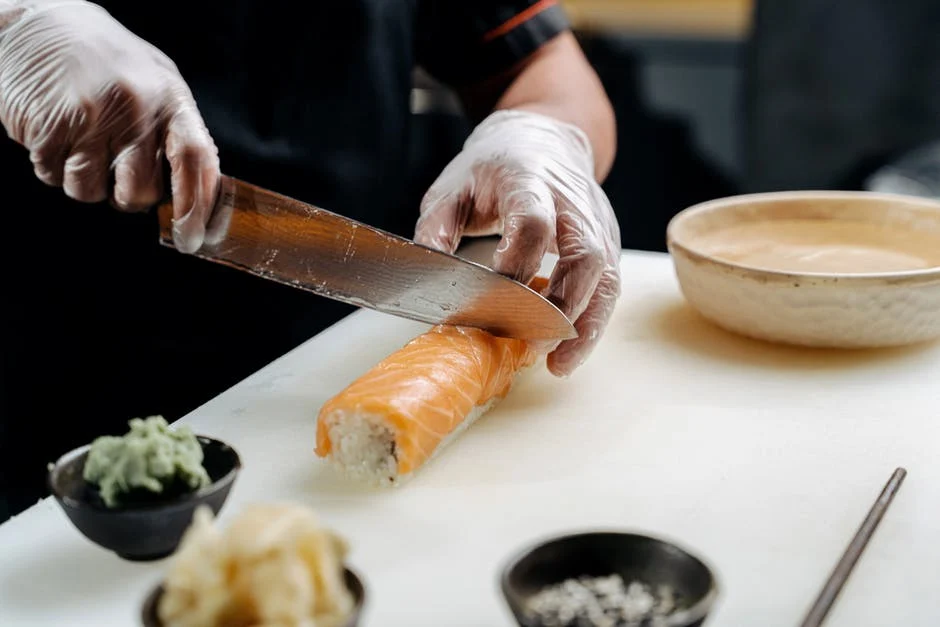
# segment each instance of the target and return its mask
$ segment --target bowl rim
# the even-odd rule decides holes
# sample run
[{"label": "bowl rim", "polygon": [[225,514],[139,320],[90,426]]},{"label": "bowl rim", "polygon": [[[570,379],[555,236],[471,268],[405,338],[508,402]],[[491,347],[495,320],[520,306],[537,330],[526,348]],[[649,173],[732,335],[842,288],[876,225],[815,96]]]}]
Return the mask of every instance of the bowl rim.
[{"label": "bowl rim", "polygon": [[538,550],[555,543],[585,536],[608,535],[642,538],[672,547],[698,562],[704,567],[710,578],[709,588],[703,596],[690,607],[666,617],[665,627],[677,627],[704,619],[712,609],[719,597],[722,586],[715,570],[710,563],[680,543],[662,536],[617,528],[598,527],[543,536],[540,540],[535,540],[513,553],[503,566],[499,580],[504,599],[512,606],[512,600],[519,602],[522,596],[513,590],[509,582],[510,574],[524,559]]},{"label": "bowl rim", "polygon": [[[359,572],[347,564],[343,564],[344,577],[345,581],[351,580],[355,581],[361,591],[361,595],[354,595],[355,603],[351,612],[347,619],[347,623],[352,620],[354,624],[359,620],[368,601],[369,593],[365,580]],[[165,575],[148,589],[141,603],[139,616],[143,624],[147,624],[151,610],[156,614],[156,606],[165,591]]]},{"label": "bowl rim", "polygon": [[748,203],[770,203],[777,200],[812,199],[863,199],[904,202],[909,205],[920,205],[926,208],[934,207],[940,217],[940,201],[928,198],[880,192],[824,190],[794,190],[733,195],[701,202],[685,208],[670,219],[666,231],[667,249],[673,257],[677,251],[694,262],[711,264],[730,272],[768,280],[788,282],[803,281],[826,284],[830,286],[850,284],[856,286],[875,284],[926,284],[940,281],[940,266],[929,268],[896,271],[856,273],[791,271],[763,268],[727,261],[695,250],[692,244],[677,237],[676,232],[681,224],[703,213],[721,208],[738,206]]},{"label": "bowl rim", "polygon": [[168,508],[178,508],[200,500],[232,484],[242,468],[241,458],[237,450],[227,442],[213,437],[195,434],[196,438],[205,446],[206,443],[220,446],[228,449],[234,456],[234,462],[232,468],[221,477],[208,485],[195,491],[186,493],[168,501],[143,504],[125,508],[97,508],[87,501],[73,498],[59,491],[54,480],[55,475],[64,463],[73,461],[89,451],[93,444],[89,443],[75,448],[61,455],[47,472],[46,480],[47,486],[53,496],[64,506],[75,509],[93,509],[103,515],[115,515],[151,512]]}]

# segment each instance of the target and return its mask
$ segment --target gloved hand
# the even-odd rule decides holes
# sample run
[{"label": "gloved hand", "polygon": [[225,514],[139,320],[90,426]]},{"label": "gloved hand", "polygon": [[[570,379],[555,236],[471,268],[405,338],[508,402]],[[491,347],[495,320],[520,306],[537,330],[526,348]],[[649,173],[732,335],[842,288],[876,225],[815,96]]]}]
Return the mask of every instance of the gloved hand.
[{"label": "gloved hand", "polygon": [[0,0],[0,121],[11,138],[28,149],[37,178],[50,185],[63,187],[67,196],[82,202],[100,202],[110,197],[112,205],[124,211],[145,210],[159,201],[163,195],[162,155],[169,161],[174,210],[174,235],[176,248],[190,253],[201,247],[220,179],[217,150],[198,111],[191,92],[171,59],[127,30],[98,5],[81,0]]},{"label": "gloved hand", "polygon": [[417,242],[453,254],[463,235],[503,235],[494,257],[494,269],[525,283],[534,278],[547,251],[560,255],[546,295],[573,321],[580,337],[560,343],[548,356],[548,368],[556,375],[567,376],[583,363],[603,333],[620,293],[620,235],[618,223],[606,196],[595,180],[592,150],[587,136],[579,129],[543,115],[521,111],[510,110],[493,113],[474,130],[461,152],[444,170],[423,199],[415,236]]}]

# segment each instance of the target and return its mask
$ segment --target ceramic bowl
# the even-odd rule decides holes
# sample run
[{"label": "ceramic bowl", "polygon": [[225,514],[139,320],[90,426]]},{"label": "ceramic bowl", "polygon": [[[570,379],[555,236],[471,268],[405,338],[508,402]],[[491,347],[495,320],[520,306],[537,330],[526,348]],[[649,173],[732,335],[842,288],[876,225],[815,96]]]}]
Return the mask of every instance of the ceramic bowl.
[{"label": "ceramic bowl", "polygon": [[[352,594],[355,602],[354,609],[342,627],[358,627],[365,602],[366,596],[365,586],[357,574],[347,567],[344,572],[346,586]],[[143,627],[162,627],[163,624],[158,615],[158,606],[164,591],[162,583],[153,589],[144,601],[141,613]]]},{"label": "ceramic bowl", "polygon": [[[667,230],[668,247],[684,297],[703,317],[732,332],[763,340],[794,345],[833,348],[876,348],[911,344],[940,338],[940,202],[909,196],[860,192],[801,191],[745,195],[706,202],[686,209],[671,220]],[[797,260],[776,261],[765,256],[761,261],[735,259],[724,251],[716,251],[715,238],[761,223],[767,238],[785,238]],[[793,221],[814,221],[813,233],[792,230]],[[829,259],[824,267],[817,266],[821,258]]]},{"label": "ceramic bowl", "polygon": [[148,561],[162,559],[175,551],[184,533],[191,523],[196,507],[206,504],[215,514],[219,513],[229,494],[241,467],[240,459],[236,451],[226,443],[199,435],[204,454],[203,464],[212,480],[211,484],[197,491],[159,500],[152,500],[110,508],[105,506],[95,486],[90,485],[83,479],[83,472],[90,445],[83,446],[62,456],[50,471],[48,478],[49,486],[55,498],[76,528],[89,540],[127,560],[136,561]]},{"label": "ceramic bowl", "polygon": [[644,535],[611,531],[595,531],[562,536],[535,544],[511,560],[502,573],[501,588],[505,599],[520,627],[544,627],[528,610],[528,601],[543,588],[574,578],[620,575],[626,584],[638,580],[655,590],[662,585],[670,586],[675,595],[677,609],[661,621],[653,623],[659,627],[699,627],[704,624],[719,594],[716,576],[701,559],[673,543]]}]

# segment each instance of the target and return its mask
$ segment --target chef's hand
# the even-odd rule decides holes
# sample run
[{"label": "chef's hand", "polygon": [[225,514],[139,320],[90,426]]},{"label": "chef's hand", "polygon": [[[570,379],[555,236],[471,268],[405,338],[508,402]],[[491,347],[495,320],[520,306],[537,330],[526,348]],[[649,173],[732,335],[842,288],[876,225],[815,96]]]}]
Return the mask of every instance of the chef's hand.
[{"label": "chef's hand", "polygon": [[198,111],[191,92],[171,59],[127,30],[98,5],[80,0],[0,0],[0,121],[11,138],[28,149],[36,176],[47,185],[61,186],[69,197],[82,202],[99,202],[109,198],[116,208],[127,211],[144,211],[158,202],[163,195],[162,158],[164,154],[170,164],[175,246],[183,252],[193,252],[201,246],[220,177],[217,150]]},{"label": "chef's hand", "polygon": [[536,113],[511,110],[494,112],[474,130],[461,152],[445,169],[423,198],[415,241],[451,253],[455,251],[463,235],[501,234],[502,238],[494,256],[494,269],[525,283],[534,278],[547,251],[560,255],[546,295],[573,321],[580,337],[560,343],[548,356],[548,367],[555,375],[566,376],[583,363],[605,329],[620,293],[620,235],[618,223],[606,196],[595,180],[592,150],[586,135],[575,127]]}]

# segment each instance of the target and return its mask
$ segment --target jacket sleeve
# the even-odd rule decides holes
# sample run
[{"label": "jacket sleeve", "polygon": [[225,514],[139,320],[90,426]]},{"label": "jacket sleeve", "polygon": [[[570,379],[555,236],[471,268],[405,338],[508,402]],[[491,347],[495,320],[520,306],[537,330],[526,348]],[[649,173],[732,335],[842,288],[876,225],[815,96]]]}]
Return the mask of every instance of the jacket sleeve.
[{"label": "jacket sleeve", "polygon": [[559,34],[569,29],[570,24],[558,0],[420,0],[418,6],[416,44],[417,63],[439,80],[452,85],[465,84],[496,75],[510,68]]}]

